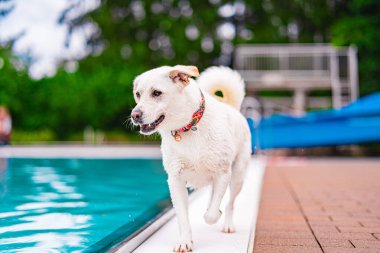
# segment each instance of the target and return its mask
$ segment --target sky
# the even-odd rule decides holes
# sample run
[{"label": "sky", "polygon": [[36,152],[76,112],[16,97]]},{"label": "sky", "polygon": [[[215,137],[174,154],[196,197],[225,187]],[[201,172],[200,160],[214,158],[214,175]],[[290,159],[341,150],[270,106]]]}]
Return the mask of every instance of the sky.
[{"label": "sky", "polygon": [[101,0],[13,0],[15,7],[11,13],[0,21],[0,42],[4,42],[21,34],[21,38],[17,39],[13,49],[14,53],[19,56],[28,55],[32,57],[35,61],[30,68],[30,74],[33,78],[38,79],[44,76],[52,76],[55,74],[57,65],[62,59],[79,59],[84,57],[89,53],[85,51],[85,42],[88,34],[94,32],[97,28],[95,24],[89,23],[79,29],[75,30],[70,40],[69,47],[65,47],[65,42],[68,29],[68,24],[59,24],[58,21],[62,11],[73,4],[79,4],[79,7],[70,13],[69,17],[74,18],[79,15],[98,7]]},{"label": "sky", "polygon": [[[86,51],[86,38],[95,32],[100,31],[95,22],[89,22],[75,29],[70,38],[68,47],[65,43],[67,36],[69,27],[67,23],[59,23],[58,21],[64,10],[73,5],[78,6],[68,13],[68,19],[73,19],[100,6],[100,0],[11,0],[6,2],[0,2],[0,9],[13,4],[15,8],[4,18],[0,19],[0,45],[5,42],[15,37],[19,37],[14,44],[13,51],[19,59],[32,59],[29,71],[30,76],[35,79],[39,79],[45,76],[54,76],[58,66],[63,60],[68,60],[64,68],[68,71],[75,71],[77,67],[77,60],[86,57],[90,52]],[[225,22],[218,27],[218,36],[226,43],[236,36],[234,27],[230,22]],[[232,15],[236,12],[244,12],[245,5],[240,3],[234,5],[226,4],[219,8],[218,12],[221,17],[228,17]],[[202,43],[202,47],[206,52],[213,49],[212,39],[206,38]],[[189,28],[186,32],[187,37],[197,36],[198,29],[195,26]],[[15,68],[22,68],[24,65],[19,62],[14,62]]]}]

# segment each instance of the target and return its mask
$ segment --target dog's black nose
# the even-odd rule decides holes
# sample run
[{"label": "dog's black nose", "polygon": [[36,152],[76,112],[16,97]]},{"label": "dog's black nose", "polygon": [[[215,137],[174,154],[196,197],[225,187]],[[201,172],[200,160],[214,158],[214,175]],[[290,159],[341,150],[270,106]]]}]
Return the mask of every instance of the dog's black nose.
[{"label": "dog's black nose", "polygon": [[139,109],[134,109],[131,114],[132,119],[136,122],[139,123],[141,123],[142,119],[142,116],[143,112]]}]

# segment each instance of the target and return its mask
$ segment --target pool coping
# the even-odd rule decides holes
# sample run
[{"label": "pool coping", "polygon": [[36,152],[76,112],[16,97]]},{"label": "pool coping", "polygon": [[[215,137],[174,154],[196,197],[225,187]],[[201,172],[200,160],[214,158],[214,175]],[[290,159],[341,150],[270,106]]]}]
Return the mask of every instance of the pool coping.
[{"label": "pool coping", "polygon": [[168,209],[164,210],[158,215],[142,227],[129,236],[115,247],[114,247],[107,251],[109,253],[115,253],[119,251],[122,247],[128,247],[128,250],[132,251],[141,245],[149,236],[155,232],[166,223],[170,219],[175,215],[173,208],[166,208]]},{"label": "pool coping", "polygon": [[[146,253],[155,252],[170,252],[170,248],[174,245],[161,243],[162,239],[168,236],[168,226],[171,226],[171,231],[175,233],[170,235],[169,237],[177,237],[178,235],[176,223],[174,232],[172,223],[175,223],[175,214],[172,207],[163,214],[159,215],[155,218],[146,226],[127,238],[115,248],[108,251],[108,253],[127,253],[134,252],[138,253],[142,252]],[[251,217],[251,222],[248,222],[249,230],[241,233],[235,233],[233,236],[237,234],[240,238],[238,242],[244,241],[247,245],[240,245],[237,247],[234,243],[236,244],[237,240],[225,240],[216,252],[220,253],[247,252],[253,252],[255,232],[257,216],[259,207],[261,188],[266,162],[266,158],[263,156],[256,156],[253,161],[250,167],[254,165],[258,165],[262,168],[249,168],[250,170],[257,169],[260,171],[253,173],[248,173],[248,180],[252,180],[252,177],[258,177],[256,180],[258,184],[253,187],[251,186],[247,187],[250,191],[241,192],[244,194],[251,194],[252,204],[247,212]],[[189,207],[191,209],[204,209],[204,206],[200,207],[199,199],[203,198],[208,198],[208,189],[200,189],[191,195]],[[195,248],[194,251],[202,253],[205,252],[209,252],[210,249]],[[194,224],[195,220],[190,216],[190,222]],[[203,217],[196,217],[197,221],[201,220]]]},{"label": "pool coping", "polygon": [[[148,239],[151,235],[155,233],[171,219],[175,216],[175,213],[173,207],[168,207],[160,213],[145,225],[126,238],[121,242],[106,252],[109,253],[116,253],[121,250],[125,252],[131,252],[137,248]],[[201,194],[201,191],[196,191],[191,193],[189,197],[189,201],[191,202]]]},{"label": "pool coping", "polygon": [[162,157],[159,145],[103,145],[99,146],[87,145],[27,145],[25,146],[4,146],[0,147],[0,158],[11,158],[9,157],[18,158],[35,158],[39,157],[50,158],[98,158],[102,159],[113,158],[160,158]]}]

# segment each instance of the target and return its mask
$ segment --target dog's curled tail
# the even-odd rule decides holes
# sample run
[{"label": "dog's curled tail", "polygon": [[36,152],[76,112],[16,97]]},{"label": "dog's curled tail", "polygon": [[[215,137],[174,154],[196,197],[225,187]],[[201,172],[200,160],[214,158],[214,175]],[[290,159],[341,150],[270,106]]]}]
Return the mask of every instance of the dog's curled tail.
[{"label": "dog's curled tail", "polygon": [[239,73],[227,67],[222,66],[218,67],[212,67],[208,68],[203,72],[201,74],[197,81],[201,89],[206,92],[213,96],[220,101],[224,103],[228,104],[232,106],[238,110],[240,110],[241,104],[244,98],[245,94],[245,86],[244,81]]}]

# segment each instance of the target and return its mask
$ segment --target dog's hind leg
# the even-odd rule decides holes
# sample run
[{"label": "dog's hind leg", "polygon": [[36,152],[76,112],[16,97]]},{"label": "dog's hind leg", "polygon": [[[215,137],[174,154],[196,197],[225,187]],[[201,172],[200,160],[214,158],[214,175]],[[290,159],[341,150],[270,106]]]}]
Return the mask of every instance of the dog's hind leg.
[{"label": "dog's hind leg", "polygon": [[207,224],[214,224],[218,221],[221,216],[220,205],[227,188],[231,177],[230,169],[229,171],[218,175],[214,178],[212,193],[212,195],[209,206],[204,216],[204,218]]},{"label": "dog's hind leg", "polygon": [[222,232],[227,233],[233,233],[235,232],[235,228],[233,223],[233,219],[234,205],[237,195],[239,194],[242,188],[244,180],[246,169],[246,168],[248,164],[246,161],[238,160],[234,165],[233,167],[230,185],[230,198],[228,203],[225,209],[225,217],[224,226]]}]

